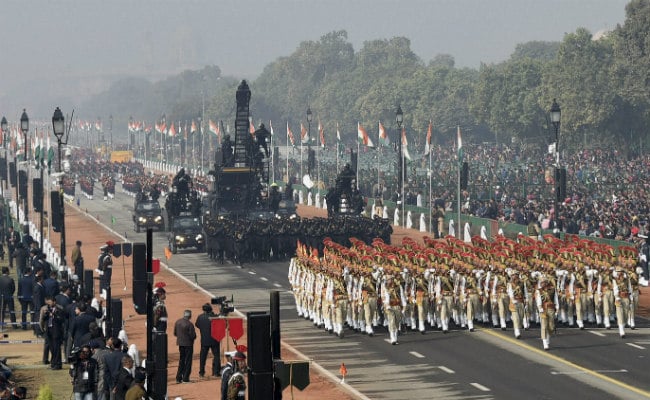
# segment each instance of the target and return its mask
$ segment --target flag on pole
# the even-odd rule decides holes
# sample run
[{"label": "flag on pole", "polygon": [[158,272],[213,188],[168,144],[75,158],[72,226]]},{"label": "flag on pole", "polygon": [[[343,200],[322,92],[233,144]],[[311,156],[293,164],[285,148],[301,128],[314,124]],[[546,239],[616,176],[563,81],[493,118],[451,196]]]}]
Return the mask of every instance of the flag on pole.
[{"label": "flag on pole", "polygon": [[218,136],[219,136],[219,127],[215,122],[210,119],[209,122],[209,131]]},{"label": "flag on pole", "polygon": [[403,155],[407,160],[411,161],[411,157],[408,150],[408,140],[407,142],[406,132],[405,128],[402,128],[401,141],[402,139],[402,149]]},{"label": "flag on pole", "polygon": [[290,144],[295,147],[294,135],[289,126],[288,121],[287,122],[287,134],[288,142],[292,143]]},{"label": "flag on pole", "polygon": [[373,143],[369,137],[366,131],[358,121],[358,139],[359,143],[364,145],[368,147],[374,147]]},{"label": "flag on pole", "polygon": [[383,125],[380,120],[379,125],[379,143],[384,146],[388,146],[390,143],[389,138],[384,126]]},{"label": "flag on pole", "polygon": [[461,131],[460,126],[457,126],[457,144],[458,158],[458,162],[461,163],[463,162],[463,147],[462,142]]},{"label": "flag on pole", "polygon": [[308,143],[310,139],[308,135],[309,131],[308,133],[307,127],[306,129],[301,121],[300,127],[301,131],[301,143]]},{"label": "flag on pole", "polygon": [[176,125],[172,122],[170,127],[168,131],[168,135],[171,137],[175,137],[177,133],[175,126]]},{"label": "flag on pole", "polygon": [[339,124],[337,121],[336,129],[337,143],[340,143],[341,141],[341,136],[339,128]]},{"label": "flag on pole", "polygon": [[432,128],[432,122],[430,119],[427,131],[427,134],[425,142],[425,150],[424,155],[428,155],[431,150],[431,146]]},{"label": "flag on pole", "polygon": [[325,148],[325,144],[324,129],[323,125],[321,123],[320,118],[318,121],[318,128],[320,139],[322,149],[323,148]]},{"label": "flag on pole", "polygon": [[191,129],[191,133],[194,134],[197,130],[197,126],[194,120],[192,120]]},{"label": "flag on pole", "polygon": [[249,132],[253,137],[254,135],[256,130],[254,125],[252,117],[249,117]]},{"label": "flag on pole", "polygon": [[273,121],[269,120],[269,125],[271,136],[272,138],[274,134],[274,131],[272,126],[272,122]]}]

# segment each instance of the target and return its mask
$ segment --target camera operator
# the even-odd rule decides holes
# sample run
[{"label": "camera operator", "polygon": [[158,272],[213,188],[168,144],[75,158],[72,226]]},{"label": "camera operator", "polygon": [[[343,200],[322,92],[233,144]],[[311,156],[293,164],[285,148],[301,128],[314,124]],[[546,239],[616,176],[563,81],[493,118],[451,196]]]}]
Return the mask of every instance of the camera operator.
[{"label": "camera operator", "polygon": [[48,358],[47,352],[51,353],[50,360],[50,368],[54,370],[59,370],[62,368],[61,349],[62,342],[64,335],[64,330],[65,312],[62,306],[58,305],[55,298],[49,295],[45,297],[46,304],[40,310],[40,314],[39,323],[41,330],[46,335],[46,341],[44,347],[44,359]]},{"label": "camera operator", "polygon": [[91,357],[91,350],[88,345],[84,345],[78,353],[78,357],[71,366],[70,373],[75,400],[93,400],[98,374],[98,368],[97,361]]},{"label": "camera operator", "polygon": [[199,315],[194,325],[199,329],[201,337],[200,363],[199,366],[199,375],[202,379],[205,375],[205,366],[209,352],[211,351],[213,356],[212,367],[212,376],[216,377],[220,376],[220,361],[219,357],[220,353],[220,343],[211,336],[211,318],[216,317],[210,304],[207,303],[202,306],[203,313]]}]

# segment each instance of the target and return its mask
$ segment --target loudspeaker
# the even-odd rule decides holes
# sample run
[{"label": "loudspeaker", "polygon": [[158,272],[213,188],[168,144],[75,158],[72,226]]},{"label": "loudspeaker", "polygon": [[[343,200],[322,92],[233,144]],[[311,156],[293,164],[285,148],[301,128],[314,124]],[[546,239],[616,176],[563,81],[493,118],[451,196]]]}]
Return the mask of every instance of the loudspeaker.
[{"label": "loudspeaker", "polygon": [[16,185],[16,163],[14,162],[10,162],[9,165],[9,177],[10,185],[13,187],[17,186]]},{"label": "loudspeaker", "polygon": [[358,155],[356,151],[352,150],[351,151],[350,159],[351,169],[356,172],[357,171],[358,159]]},{"label": "loudspeaker", "polygon": [[123,319],[122,315],[122,303],[121,299],[115,299],[111,298],[111,305],[110,307],[111,313],[110,317],[111,321],[111,330],[110,335],[113,337],[118,337],[119,333],[122,327],[122,323]]},{"label": "loudspeaker", "polygon": [[466,190],[468,186],[469,170],[468,164],[467,162],[463,162],[461,171],[460,182],[460,189],[462,190]]},{"label": "loudspeaker", "polygon": [[273,391],[273,372],[264,372],[260,373],[251,371],[248,375],[248,399],[264,399],[274,398]]},{"label": "loudspeaker", "polygon": [[312,171],[316,168],[316,154],[315,150],[309,148],[308,153],[308,171],[309,175],[312,175]]},{"label": "loudspeaker", "polygon": [[61,232],[63,221],[63,217],[61,213],[61,206],[60,193],[57,191],[51,191],[50,195],[51,213],[51,221],[52,229],[56,232]]},{"label": "loudspeaker", "polygon": [[142,315],[147,313],[147,281],[146,258],[146,244],[142,243],[133,243],[133,261],[132,274],[133,278],[132,283],[132,297],[135,310],[138,314]]},{"label": "loudspeaker", "polygon": [[273,367],[271,351],[270,315],[268,313],[260,314],[248,312],[247,315],[247,331],[249,359],[248,365],[252,371],[258,373],[267,372],[271,372]]},{"label": "loudspeaker", "polygon": [[20,170],[18,174],[19,176],[19,194],[21,198],[26,199],[27,199],[28,187],[28,180],[27,171]]},{"label": "loudspeaker", "polygon": [[94,288],[93,271],[91,270],[85,270],[84,272],[83,283],[83,289],[82,294],[92,297],[94,297]]},{"label": "loudspeaker", "polygon": [[32,197],[34,210],[39,213],[43,211],[43,189],[42,180],[39,178],[34,178],[32,186],[33,190],[33,195]]},{"label": "loudspeaker", "polygon": [[279,294],[280,292],[276,290],[272,290],[270,293],[270,301],[271,345],[271,351],[273,359],[281,359],[281,342],[280,319],[280,301]]},{"label": "loudspeaker", "polygon": [[152,333],[153,337],[152,344],[155,367],[153,375],[152,387],[152,391],[155,400],[163,400],[167,398],[167,367],[168,359],[167,334],[162,332]]}]

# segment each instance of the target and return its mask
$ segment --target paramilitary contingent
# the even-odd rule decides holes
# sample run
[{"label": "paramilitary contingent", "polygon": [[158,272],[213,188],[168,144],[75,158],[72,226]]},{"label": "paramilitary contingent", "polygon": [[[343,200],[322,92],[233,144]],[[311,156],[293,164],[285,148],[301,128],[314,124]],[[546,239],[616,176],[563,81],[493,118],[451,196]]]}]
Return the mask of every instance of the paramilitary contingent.
[{"label": "paramilitary contingent", "polygon": [[443,239],[424,238],[424,245],[406,237],[400,246],[389,245],[379,238],[368,244],[352,237],[350,248],[325,238],[322,251],[299,242],[295,257],[290,261],[289,275],[299,316],[313,321],[314,325],[343,338],[345,327],[372,336],[380,325],[387,328],[391,344],[397,345],[399,334],[411,329],[425,334],[428,329],[438,329],[447,334],[451,323],[472,333],[476,323],[507,331],[511,325],[515,338],[519,339],[522,331],[534,324],[540,327],[543,348],[548,350],[556,324],[585,329],[585,323],[610,329],[617,325],[620,338],[625,338],[626,328],[635,329],[635,311],[638,307],[639,281],[638,253],[634,247],[624,246],[617,248],[569,235],[563,241],[550,234],[539,240],[520,235],[516,241],[499,235],[493,243],[475,236],[470,244],[450,236]]}]

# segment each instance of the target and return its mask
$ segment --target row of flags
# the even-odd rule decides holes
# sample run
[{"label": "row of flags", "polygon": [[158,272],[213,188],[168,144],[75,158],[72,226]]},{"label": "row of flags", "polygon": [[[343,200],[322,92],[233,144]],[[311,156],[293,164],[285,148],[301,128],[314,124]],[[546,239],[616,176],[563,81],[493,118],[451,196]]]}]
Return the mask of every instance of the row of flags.
[{"label": "row of flags", "polygon": [[[183,129],[182,123],[172,123],[160,122],[155,124],[154,128],[157,133],[166,135],[172,138],[182,134],[186,139],[189,134],[194,134],[199,130],[196,121],[192,120],[190,126],[187,121]],[[359,144],[367,147],[374,148],[375,144],[365,128],[358,122],[357,130]],[[140,132],[151,133],[151,126],[146,126],[145,121],[130,121],[128,125],[129,132]],[[386,129],[380,120],[378,126],[378,145],[383,146],[390,146],[390,141]],[[220,143],[223,129],[222,124],[208,119],[208,131],[215,135]],[[412,159],[408,149],[408,141],[405,128],[402,128],[400,140],[404,157],[408,160]],[[428,156],[432,149],[431,143],[432,137],[432,121],[429,121],[425,142],[424,156]],[[300,144],[308,144],[312,140],[305,125],[300,122]],[[318,137],[320,146],[324,148],[326,144],[324,127],[319,118],[317,127]],[[296,140],[287,120],[286,130],[287,144],[296,147]],[[458,159],[462,161],[462,143],[460,127],[457,127],[457,143]],[[90,130],[94,127],[90,121],[79,121],[79,127],[83,130]],[[249,132],[253,136],[256,129],[251,117],[249,120]],[[336,138],[338,144],[341,140],[341,136],[338,122],[336,128]],[[95,130],[102,130],[101,120],[94,122]],[[274,134],[271,121],[269,121],[270,133]]]}]

